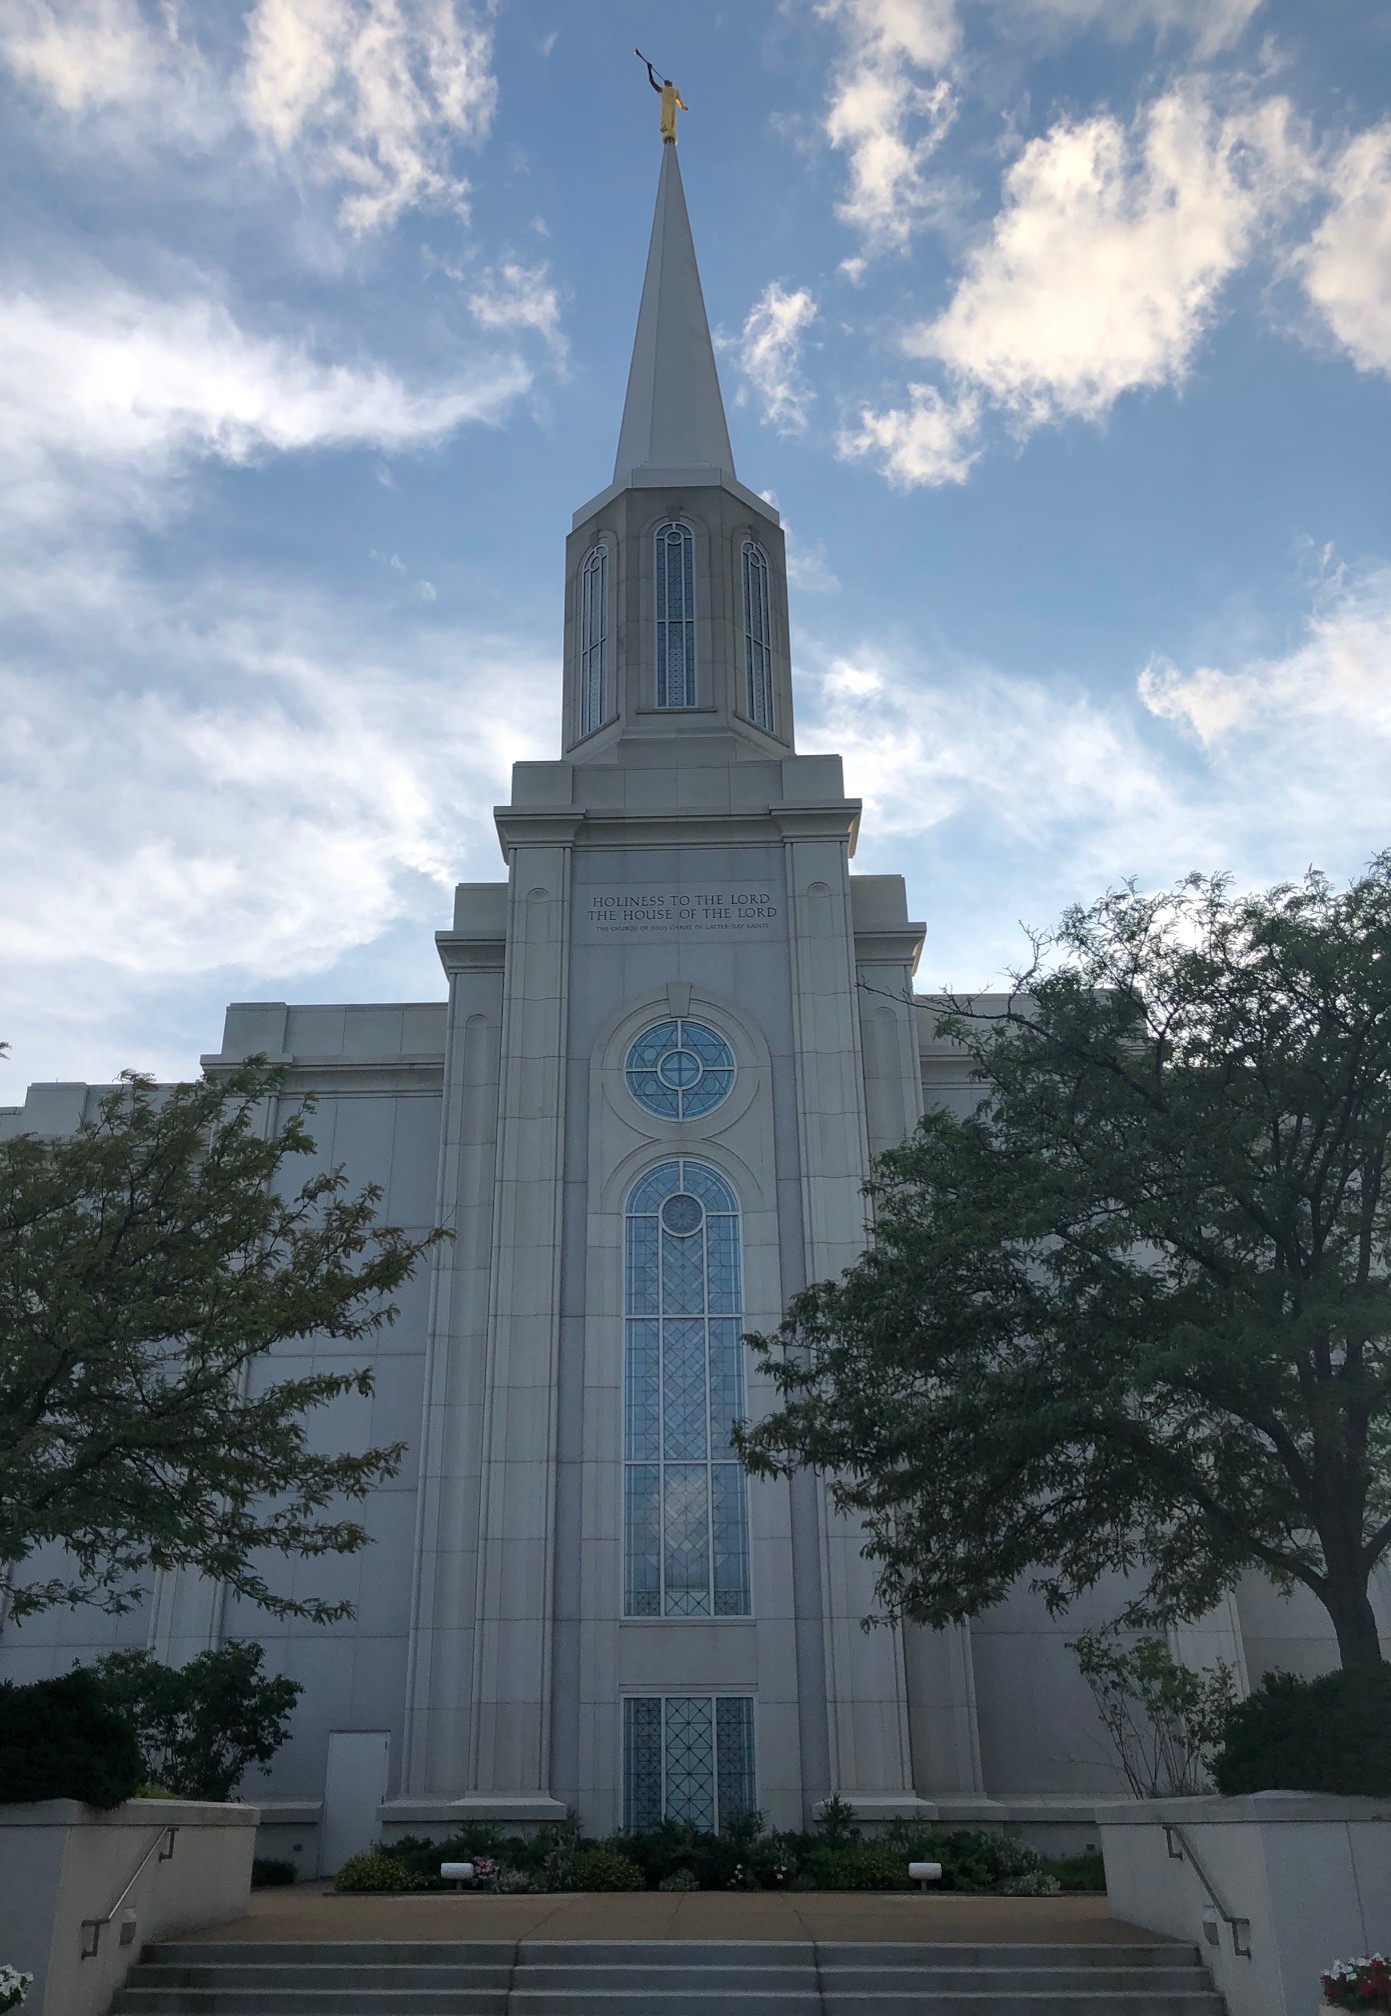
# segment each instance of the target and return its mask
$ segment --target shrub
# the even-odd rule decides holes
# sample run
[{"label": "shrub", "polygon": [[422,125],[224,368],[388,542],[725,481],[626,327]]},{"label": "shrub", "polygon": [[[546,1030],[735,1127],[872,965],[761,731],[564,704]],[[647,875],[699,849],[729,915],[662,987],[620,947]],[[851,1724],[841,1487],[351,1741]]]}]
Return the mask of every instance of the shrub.
[{"label": "shrub", "polygon": [[143,1650],[108,1654],[93,1667],[107,1701],[133,1725],[144,1761],[143,1775],[174,1797],[224,1802],[253,1762],[265,1768],[288,1737],[290,1716],[304,1687],[297,1680],[262,1673],[263,1648],[253,1641],[234,1641],[200,1654],[179,1668],[166,1666]]},{"label": "shrub", "polygon": [[516,1867],[499,1867],[493,1881],[492,1887],[499,1894],[523,1894],[532,1892],[536,1887],[535,1880],[528,1870]]},{"label": "shrub", "polygon": [[1058,1895],[1062,1887],[1056,1875],[1038,1868],[1009,1879],[998,1886],[1000,1895],[1021,1897],[1032,1896],[1037,1897]]},{"label": "shrub", "polygon": [[404,1893],[423,1890],[429,1887],[427,1879],[409,1866],[400,1856],[379,1847],[347,1859],[334,1878],[335,1890],[341,1893],[374,1892]]},{"label": "shrub", "polygon": [[253,1889],[288,1886],[294,1884],[297,1879],[296,1865],[291,1860],[271,1858],[255,1858],[252,1864],[251,1885]]},{"label": "shrub", "polygon": [[803,1873],[811,1878],[816,1887],[829,1890],[885,1890],[906,1888],[908,1881],[905,1859],[886,1846],[853,1841],[842,1847],[817,1846],[811,1849],[803,1866]]},{"label": "shrub", "polygon": [[8,1964],[0,1965],[0,2011],[9,2011],[23,2003],[34,1978],[32,1973],[19,1970]]},{"label": "shrub", "polygon": [[108,1810],[135,1796],[147,1775],[136,1738],[128,1723],[109,1706],[92,1671],[83,1669],[25,1686],[0,1682],[0,1804],[71,1798]]},{"label": "shrub", "polygon": [[1044,1868],[1058,1879],[1062,1891],[1106,1892],[1104,1861],[1100,1851],[1088,1849],[1070,1857],[1044,1858]]},{"label": "shrub", "polygon": [[631,1891],[646,1888],[641,1869],[625,1855],[603,1847],[582,1848],[573,1858],[571,1881],[574,1888],[581,1891]]},{"label": "shrub", "polygon": [[1384,1663],[1372,1668],[1348,1668],[1305,1681],[1287,1673],[1269,1673],[1249,1698],[1233,1707],[1226,1718],[1222,1744],[1213,1761],[1213,1776],[1219,1793],[1230,1794],[1280,1790],[1380,1796],[1391,1794],[1391,1667]]},{"label": "shrub", "polygon": [[985,1830],[939,1830],[897,1821],[886,1830],[883,1845],[891,1850],[901,1865],[908,1860],[936,1861],[942,1865],[941,1890],[970,1893],[999,1890],[1006,1884],[1035,1873],[1043,1868],[1043,1858],[1033,1849],[1011,1835]]},{"label": "shrub", "polygon": [[688,1868],[680,1868],[660,1880],[657,1886],[659,1891],[669,1893],[679,1893],[694,1892],[700,1888],[695,1872]]}]

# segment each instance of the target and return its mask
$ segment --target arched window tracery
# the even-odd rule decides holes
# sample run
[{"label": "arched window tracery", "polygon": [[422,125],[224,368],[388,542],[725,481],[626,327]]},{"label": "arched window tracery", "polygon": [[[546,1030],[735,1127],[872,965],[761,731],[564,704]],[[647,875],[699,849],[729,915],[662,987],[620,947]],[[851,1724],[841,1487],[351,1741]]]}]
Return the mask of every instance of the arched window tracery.
[{"label": "arched window tracery", "polygon": [[745,1408],[740,1213],[734,1190],[717,1171],[691,1158],[674,1158],[649,1171],[632,1187],[625,1212],[624,1615],[631,1617],[732,1617],[751,1614],[746,1482],[730,1443],[731,1426]]},{"label": "arched window tracery", "polygon": [[773,728],[773,675],[768,560],[763,548],[752,540],[745,540],[742,549],[742,568],[746,701],[749,720],[771,733]]},{"label": "arched window tracery", "polygon": [[694,542],[690,526],[670,520],[657,528],[654,538],[654,559],[656,650],[656,704],[658,708],[687,708],[696,706],[694,582]]},{"label": "arched window tracery", "polygon": [[581,571],[580,650],[580,734],[585,735],[602,725],[608,715],[608,546],[600,543],[584,559]]}]

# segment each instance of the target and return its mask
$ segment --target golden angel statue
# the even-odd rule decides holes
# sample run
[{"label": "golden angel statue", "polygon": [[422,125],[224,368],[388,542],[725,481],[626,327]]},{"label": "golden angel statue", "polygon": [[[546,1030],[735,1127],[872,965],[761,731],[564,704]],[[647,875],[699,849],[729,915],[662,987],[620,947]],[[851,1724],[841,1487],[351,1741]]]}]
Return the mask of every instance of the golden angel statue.
[{"label": "golden angel statue", "polygon": [[685,111],[689,109],[670,79],[658,80],[653,64],[636,49],[634,53],[645,64],[651,86],[660,97],[660,124],[663,143],[674,143],[676,139],[676,113],[678,109]]}]

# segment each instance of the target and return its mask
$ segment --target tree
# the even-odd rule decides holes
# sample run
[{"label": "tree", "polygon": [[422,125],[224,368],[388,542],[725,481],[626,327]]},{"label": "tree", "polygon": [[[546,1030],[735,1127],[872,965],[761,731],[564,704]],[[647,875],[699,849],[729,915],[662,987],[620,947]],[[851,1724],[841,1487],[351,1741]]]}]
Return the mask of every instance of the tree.
[{"label": "tree", "polygon": [[[438,1233],[418,1240],[376,1221],[377,1187],[349,1197],[342,1169],[320,1171],[282,1195],[289,1161],[315,1153],[301,1110],[267,1138],[263,1105],[284,1079],[257,1057],[219,1079],[162,1089],[135,1073],[102,1101],[98,1119],[64,1140],[21,1135],[0,1144],[0,1590],[19,1619],[52,1604],[92,1602],[117,1612],[139,1600],[138,1575],[153,1569],[194,1568],[273,1613],[333,1621],[351,1606],[272,1592],[254,1556],[262,1549],[292,1557],[356,1552],[368,1537],[337,1501],[358,1501],[398,1468],[403,1445],[330,1455],[312,1448],[304,1416],[342,1394],[373,1392],[371,1367],[270,1377],[273,1347],[295,1340],[365,1341],[396,1316],[391,1298]],[[24,1563],[47,1542],[67,1549],[59,1574],[26,1580]]]},{"label": "tree", "polygon": [[1174,1659],[1163,1639],[1148,1634],[1123,1645],[1115,1633],[1087,1631],[1070,1644],[1128,1786],[1137,1799],[1193,1795],[1205,1791],[1213,1752],[1220,1742],[1236,1697],[1234,1671],[1223,1661],[1200,1672]]},{"label": "tree", "polygon": [[144,1780],[186,1799],[225,1801],[252,1763],[266,1767],[288,1736],[289,1718],[304,1687],[290,1678],[262,1674],[263,1647],[253,1642],[233,1641],[198,1655],[179,1668],[166,1666],[144,1651],[130,1650],[107,1654],[94,1668],[103,1698],[132,1726],[141,1751]]},{"label": "tree", "polygon": [[739,1437],[745,1463],[757,1473],[810,1465],[830,1475],[834,1501],[864,1518],[884,1610],[938,1625],[979,1612],[1026,1572],[1056,1610],[1111,1570],[1144,1577],[1135,1617],[1196,1617],[1249,1568],[1312,1591],[1331,1615],[1344,1665],[1375,1664],[1381,1655],[1367,1580],[1391,1542],[1391,1211],[1386,1182],[1391,1113],[1391,851],[1341,894],[1312,870],[1302,883],[1239,898],[1222,878],[1191,877],[1167,895],[1143,896],[1131,885],[1067,914],[997,1016],[948,1001],[944,1027],[967,1048],[982,1097],[968,1117],[933,1111],[907,1143],[878,1162],[870,1186],[874,1242],[855,1267],[798,1295],[775,1336],[756,1340],[784,1404]]}]

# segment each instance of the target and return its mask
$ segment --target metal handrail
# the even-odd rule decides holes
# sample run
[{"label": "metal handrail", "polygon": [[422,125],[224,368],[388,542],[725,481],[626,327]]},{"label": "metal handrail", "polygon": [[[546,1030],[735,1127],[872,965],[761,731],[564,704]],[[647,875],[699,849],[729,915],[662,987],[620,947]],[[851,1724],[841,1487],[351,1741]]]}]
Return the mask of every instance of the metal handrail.
[{"label": "metal handrail", "polygon": [[160,1863],[173,1859],[175,1838],[179,1830],[177,1826],[167,1826],[161,1828],[155,1839],[147,1849],[140,1862],[104,1916],[81,1920],[81,1928],[84,1934],[91,1928],[91,1945],[84,1943],[81,1956],[84,1960],[97,1955],[101,1930],[112,1921],[158,1848]]},{"label": "metal handrail", "polygon": [[[1192,1844],[1178,1823],[1162,1822],[1169,1859],[1183,1861],[1186,1856],[1219,1917],[1225,1921],[1231,1930],[1234,1954],[1239,1957],[1252,1958],[1252,1951],[1249,1942],[1250,1918],[1237,1917],[1227,1910],[1210,1879],[1204,1870]],[[1242,1927],[1247,1937],[1247,1943],[1242,1944]],[[1177,1852],[1174,1847],[1175,1835],[1180,1845]]]}]

